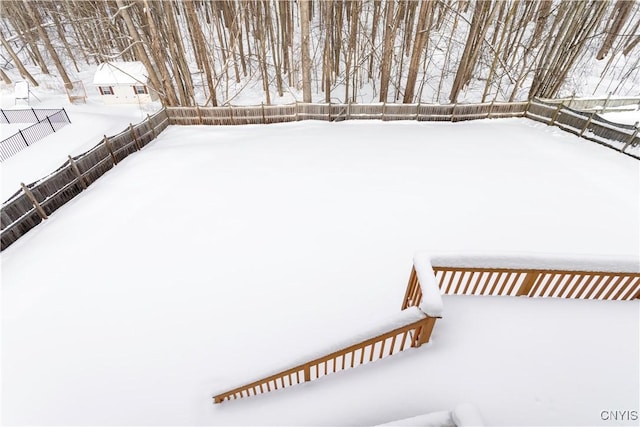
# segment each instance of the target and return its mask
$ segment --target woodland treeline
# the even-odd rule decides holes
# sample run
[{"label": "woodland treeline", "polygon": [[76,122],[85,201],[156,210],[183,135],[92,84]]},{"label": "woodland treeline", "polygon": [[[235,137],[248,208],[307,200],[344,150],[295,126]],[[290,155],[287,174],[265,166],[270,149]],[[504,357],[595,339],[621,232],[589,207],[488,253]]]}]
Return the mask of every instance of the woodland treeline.
[{"label": "woodland treeline", "polygon": [[0,77],[7,83],[12,82],[5,70],[14,68],[35,87],[39,82],[28,69],[58,76],[66,86],[71,86],[76,74],[87,65],[110,61],[142,60],[149,73],[149,86],[167,106],[220,105],[231,102],[244,87],[260,85],[267,105],[286,92],[301,94],[303,102],[324,101],[358,102],[361,91],[374,92],[379,101],[413,103],[427,98],[430,102],[458,102],[462,92],[472,85],[481,101],[500,101],[557,96],[578,64],[601,63],[603,76],[615,68],[623,79],[634,78],[640,71],[640,2],[624,0],[540,1],[514,0],[214,0],[180,1],[121,0],[99,1],[69,0],[3,0],[1,26],[2,60]]}]

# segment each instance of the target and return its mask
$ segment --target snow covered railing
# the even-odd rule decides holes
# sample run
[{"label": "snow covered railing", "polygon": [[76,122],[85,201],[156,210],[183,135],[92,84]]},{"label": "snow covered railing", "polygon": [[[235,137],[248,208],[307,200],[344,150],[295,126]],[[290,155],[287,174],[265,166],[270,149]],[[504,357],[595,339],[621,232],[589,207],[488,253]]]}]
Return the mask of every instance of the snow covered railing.
[{"label": "snow covered railing", "polygon": [[415,256],[412,270],[402,306],[403,309],[412,306],[424,307],[423,296],[430,295],[427,299],[433,300],[432,295],[436,287],[441,294],[454,295],[493,295],[613,300],[627,300],[640,298],[640,262],[639,258],[578,256],[555,256],[536,254],[523,254],[503,256],[493,255],[431,255],[420,253]]},{"label": "snow covered railing", "polygon": [[338,350],[329,349],[327,354],[299,364],[291,368],[286,369],[236,388],[214,395],[213,399],[214,403],[220,403],[226,400],[233,400],[261,394],[317,379],[332,373],[352,368],[384,358],[411,348],[419,347],[429,341],[436,319],[427,315],[417,308],[411,307],[399,313],[392,321],[386,321],[370,331],[358,335],[374,337],[365,339],[356,337],[350,342],[337,345]]}]

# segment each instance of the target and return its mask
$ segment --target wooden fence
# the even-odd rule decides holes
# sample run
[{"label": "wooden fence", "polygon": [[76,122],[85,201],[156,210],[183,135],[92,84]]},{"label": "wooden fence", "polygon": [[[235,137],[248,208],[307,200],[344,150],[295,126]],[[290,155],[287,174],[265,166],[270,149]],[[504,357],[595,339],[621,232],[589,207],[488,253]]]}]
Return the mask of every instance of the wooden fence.
[{"label": "wooden fence", "polygon": [[[437,260],[431,264],[441,293],[447,295],[478,295],[544,297],[609,300],[628,300],[640,298],[640,271],[604,271],[596,267],[592,269],[567,267],[563,268],[499,268],[476,266],[465,266],[439,265]],[[401,309],[413,306],[420,306],[423,294],[414,266],[412,270]]]},{"label": "wooden fence", "polygon": [[212,398],[215,403],[257,395],[317,379],[329,374],[354,367],[381,359],[411,348],[418,347],[428,342],[436,319],[432,317],[425,317],[422,319],[380,335],[331,353],[327,355],[310,361],[250,383],[216,395]]},{"label": "wooden fence", "polygon": [[151,141],[170,124],[165,109],[136,125],[132,125],[117,135],[105,138],[97,145],[83,154],[73,157],[69,156],[67,161],[46,177],[28,185],[22,184],[20,189],[2,205],[0,226],[1,230],[1,249],[3,250],[63,205],[89,186],[97,179],[130,154],[139,150]]},{"label": "wooden fence", "polygon": [[[524,117],[559,127],[578,136],[598,143],[633,157],[640,159],[640,155],[629,152],[630,147],[637,147],[640,143],[637,127],[609,122],[601,117],[595,112],[585,112],[574,109],[579,107],[602,112],[612,108],[617,111],[622,107],[637,108],[640,98],[603,99],[571,99],[564,100],[532,100],[528,102],[497,102],[474,104],[433,105],[429,104],[316,104],[298,103],[285,105],[235,106],[213,107],[168,107],[167,111],[172,125],[226,125],[267,124],[309,120],[335,121],[376,119],[385,121],[402,120],[431,121],[447,121],[454,122],[490,118],[503,118]],[[565,102],[576,107],[572,108],[565,106]]]},{"label": "wooden fence", "polygon": [[277,105],[209,107],[167,107],[171,125],[223,125],[266,124],[310,120],[332,121],[377,119],[386,121],[399,120],[438,121],[450,121],[454,122],[487,118],[500,118],[523,117],[528,103],[524,102],[505,103],[493,102],[492,103],[443,105],[421,104],[317,104],[299,103],[284,105]]},{"label": "wooden fence", "polygon": [[567,107],[563,103],[532,100],[526,111],[525,117],[553,126],[557,126],[561,129],[583,138],[596,142],[640,160],[640,154],[628,152],[631,147],[636,147],[640,144],[639,127],[611,122],[603,118],[594,111],[586,112]]}]

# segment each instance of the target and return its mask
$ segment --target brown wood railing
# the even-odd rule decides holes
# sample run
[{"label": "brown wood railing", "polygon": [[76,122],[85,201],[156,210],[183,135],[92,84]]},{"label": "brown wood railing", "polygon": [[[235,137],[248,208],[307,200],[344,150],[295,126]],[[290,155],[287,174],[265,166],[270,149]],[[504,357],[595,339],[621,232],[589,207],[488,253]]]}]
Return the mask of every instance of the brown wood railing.
[{"label": "brown wood railing", "polygon": [[[488,295],[567,298],[614,300],[627,300],[640,298],[640,272],[581,271],[554,269],[530,269],[438,266],[432,266],[441,293],[447,295]],[[411,306],[419,306],[422,300],[422,291],[414,267],[411,272],[402,306],[402,310]]]},{"label": "brown wood railing", "polygon": [[424,318],[409,324],[334,352],[250,383],[216,395],[213,398],[214,403],[220,403],[226,400],[238,399],[256,395],[314,380],[326,375],[378,360],[413,347],[418,347],[429,341],[436,319],[432,317],[424,317]]}]

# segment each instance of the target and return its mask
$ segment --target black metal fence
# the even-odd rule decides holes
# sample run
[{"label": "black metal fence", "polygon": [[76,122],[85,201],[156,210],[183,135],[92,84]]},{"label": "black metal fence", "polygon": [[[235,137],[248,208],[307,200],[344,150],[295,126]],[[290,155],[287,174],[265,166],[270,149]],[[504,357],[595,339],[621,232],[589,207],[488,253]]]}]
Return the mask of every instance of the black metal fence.
[{"label": "black metal fence", "polygon": [[0,142],[0,161],[3,161],[16,154],[23,149],[51,134],[57,131],[65,125],[70,123],[67,113],[64,109],[24,109],[22,110],[0,110],[0,123],[6,124],[21,123],[34,123],[34,124],[1,141]]}]

